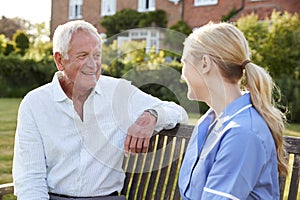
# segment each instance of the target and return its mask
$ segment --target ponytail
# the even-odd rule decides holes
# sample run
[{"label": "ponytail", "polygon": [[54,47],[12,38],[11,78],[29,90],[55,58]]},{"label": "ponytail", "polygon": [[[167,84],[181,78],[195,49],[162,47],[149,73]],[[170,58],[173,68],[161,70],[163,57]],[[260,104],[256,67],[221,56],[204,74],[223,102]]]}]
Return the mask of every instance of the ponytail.
[{"label": "ponytail", "polygon": [[249,90],[252,102],[253,105],[260,114],[263,117],[271,131],[276,147],[278,163],[278,169],[280,174],[287,174],[288,164],[287,160],[285,156],[283,134],[285,129],[286,117],[279,109],[275,107],[275,102],[273,98],[274,93],[272,92],[276,89],[278,90],[270,75],[262,68],[256,65],[250,62],[245,65],[245,72],[246,76],[247,88]]}]

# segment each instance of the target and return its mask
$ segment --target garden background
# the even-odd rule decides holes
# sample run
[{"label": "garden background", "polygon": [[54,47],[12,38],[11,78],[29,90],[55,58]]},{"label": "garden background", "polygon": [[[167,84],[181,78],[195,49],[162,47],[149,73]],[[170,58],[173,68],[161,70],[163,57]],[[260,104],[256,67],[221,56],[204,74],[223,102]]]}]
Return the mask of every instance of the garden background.
[{"label": "garden background", "polygon": [[[22,29],[10,34],[0,34],[0,153],[0,184],[12,182],[11,170],[17,113],[19,103],[27,92],[50,81],[56,69],[52,56],[52,44],[44,37],[49,33],[44,24],[37,24],[33,26],[19,19],[1,18],[0,23],[0,30],[14,23],[20,25]],[[300,22],[298,14],[282,13],[274,11],[271,17],[260,21],[255,14],[241,17],[235,24],[245,35],[249,43],[252,55],[251,60],[255,63],[265,68],[271,75],[281,91],[274,93],[276,104],[287,116],[287,129],[285,134],[300,137]],[[128,77],[128,71],[135,75],[142,74],[151,74],[153,79],[160,79],[161,74],[166,74],[165,69],[173,69],[179,73],[181,72],[180,54],[164,50],[155,51],[155,47],[146,53],[144,41],[126,43],[121,47],[112,40],[103,45],[103,74],[118,77]],[[174,101],[178,103],[181,98],[186,98],[186,83],[180,83],[182,93],[174,95],[172,89],[159,84],[145,84],[139,88],[164,100]],[[191,102],[184,99],[184,106],[189,113],[190,123],[194,124],[201,115],[207,109],[206,105],[199,103],[196,108],[189,106]],[[192,30],[183,22],[179,22],[169,29],[188,35]],[[109,29],[114,21],[112,16],[101,22]],[[118,20],[127,19],[130,11],[117,14]],[[137,50],[124,53],[133,46]],[[175,78],[171,76],[163,77],[167,81]],[[138,29],[148,24],[137,25]],[[118,52],[117,56],[111,52]],[[164,68],[154,66],[166,66]],[[8,200],[14,197],[7,197]],[[117,31],[122,30],[122,26]]]}]

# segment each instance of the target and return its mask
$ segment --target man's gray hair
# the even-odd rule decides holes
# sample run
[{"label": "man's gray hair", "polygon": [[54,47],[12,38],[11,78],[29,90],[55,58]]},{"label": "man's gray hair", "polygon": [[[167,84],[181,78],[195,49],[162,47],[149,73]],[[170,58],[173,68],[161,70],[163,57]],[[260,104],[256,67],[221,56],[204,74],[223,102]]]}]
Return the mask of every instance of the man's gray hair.
[{"label": "man's gray hair", "polygon": [[98,39],[99,37],[100,42],[102,42],[101,38],[96,28],[91,24],[90,23],[83,20],[74,20],[76,21],[71,21],[64,24],[58,26],[55,31],[53,37],[53,55],[57,52],[61,54],[65,59],[68,59],[68,56],[69,44],[72,37],[73,33],[75,33],[78,29],[83,30],[95,35]]}]

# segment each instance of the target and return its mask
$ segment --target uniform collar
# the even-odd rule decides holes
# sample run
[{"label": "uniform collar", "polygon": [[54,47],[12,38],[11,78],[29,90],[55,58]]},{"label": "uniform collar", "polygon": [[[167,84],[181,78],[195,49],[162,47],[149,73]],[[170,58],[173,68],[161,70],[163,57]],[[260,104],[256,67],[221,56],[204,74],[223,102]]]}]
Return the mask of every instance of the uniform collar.
[{"label": "uniform collar", "polygon": [[250,94],[249,92],[245,92],[242,96],[235,100],[225,107],[225,108],[220,115],[220,118],[227,117],[225,118],[230,117],[232,116],[242,108],[246,106],[251,104],[251,99]]}]

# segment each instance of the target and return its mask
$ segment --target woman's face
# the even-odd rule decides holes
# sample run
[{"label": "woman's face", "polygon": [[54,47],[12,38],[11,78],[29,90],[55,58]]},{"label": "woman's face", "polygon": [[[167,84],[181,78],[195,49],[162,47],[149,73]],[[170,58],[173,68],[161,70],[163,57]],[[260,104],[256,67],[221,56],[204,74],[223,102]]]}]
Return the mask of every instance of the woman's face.
[{"label": "woman's face", "polygon": [[204,96],[207,90],[207,88],[204,80],[199,68],[196,67],[188,58],[183,56],[182,61],[183,66],[182,71],[182,79],[187,82],[188,90],[187,97],[191,100],[203,101],[204,100]]}]

